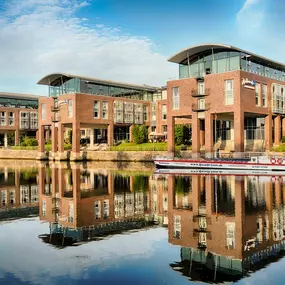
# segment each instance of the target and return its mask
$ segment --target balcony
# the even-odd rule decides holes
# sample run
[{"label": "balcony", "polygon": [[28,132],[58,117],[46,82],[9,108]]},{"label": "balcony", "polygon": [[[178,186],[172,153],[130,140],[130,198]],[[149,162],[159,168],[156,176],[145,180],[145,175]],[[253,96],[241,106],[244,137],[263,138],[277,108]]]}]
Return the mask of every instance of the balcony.
[{"label": "balcony", "polygon": [[[55,115],[51,117],[51,121],[54,123],[60,122],[59,121],[59,116],[55,116]],[[57,113],[56,112],[56,114],[57,114]]]},{"label": "balcony", "polygon": [[52,106],[51,108],[51,112],[58,112],[59,110],[59,106]]},{"label": "balcony", "polygon": [[198,72],[195,76],[196,80],[199,81],[204,81],[205,73]]},{"label": "balcony", "polygon": [[191,91],[191,96],[194,97],[201,97],[208,96],[210,93],[210,88],[204,88],[204,92],[203,90],[193,89]]},{"label": "balcony", "polygon": [[206,111],[210,109],[210,103],[201,104],[195,103],[193,103],[192,106],[192,111],[195,112],[202,112]]}]

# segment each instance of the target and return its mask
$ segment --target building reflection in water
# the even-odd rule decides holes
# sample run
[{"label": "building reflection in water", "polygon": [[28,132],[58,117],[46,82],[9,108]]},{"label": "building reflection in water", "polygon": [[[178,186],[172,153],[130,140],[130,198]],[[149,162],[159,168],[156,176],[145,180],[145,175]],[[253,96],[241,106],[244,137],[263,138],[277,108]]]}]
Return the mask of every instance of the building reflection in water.
[{"label": "building reflection in water", "polygon": [[40,220],[48,223],[47,233],[42,233],[39,237],[45,242],[61,248],[103,238],[108,235],[159,226],[168,226],[169,243],[180,246],[180,259],[170,264],[172,268],[192,280],[218,283],[237,280],[283,257],[285,252],[285,211],[284,207],[285,191],[285,183],[282,178],[243,176],[210,176],[194,175],[190,176],[168,175],[154,175],[148,171],[127,171],[109,170],[90,165],[86,168],[81,164],[68,165],[59,163],[48,166],[40,163],[38,168],[18,169],[0,168],[0,221],[31,216],[39,214]]},{"label": "building reflection in water", "polygon": [[5,220],[21,218],[36,215],[38,214],[38,183],[37,168],[28,168],[24,170],[18,169],[5,168],[0,168],[0,221]]},{"label": "building reflection in water", "polygon": [[284,192],[285,188],[281,178],[274,180],[270,177],[216,176],[182,176],[168,175],[169,206],[169,243],[181,246],[181,260],[171,264],[172,268],[193,280],[209,282],[223,282],[237,280],[251,272],[255,271],[284,256],[285,244],[284,240],[285,235],[284,200]]},{"label": "building reflection in water", "polygon": [[136,229],[145,228],[159,224],[167,224],[167,210],[168,204],[167,179],[152,177],[150,172],[136,174],[131,172],[115,171],[88,167],[88,171],[82,165],[74,164],[68,169],[65,164],[53,164],[50,168],[40,167],[39,172],[40,204],[40,220],[50,222],[50,233],[39,236],[45,242],[58,246],[77,245],[83,242],[99,239],[107,235]]}]

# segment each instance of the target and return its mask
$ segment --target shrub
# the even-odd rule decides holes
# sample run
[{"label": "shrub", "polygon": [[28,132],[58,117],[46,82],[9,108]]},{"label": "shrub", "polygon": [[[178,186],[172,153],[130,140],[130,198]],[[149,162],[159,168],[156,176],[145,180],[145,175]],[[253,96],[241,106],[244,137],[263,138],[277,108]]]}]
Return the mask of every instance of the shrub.
[{"label": "shrub", "polygon": [[282,143],[285,143],[285,136],[283,136],[282,139]]},{"label": "shrub", "polygon": [[38,146],[38,142],[37,139],[34,138],[24,137],[22,142],[21,142],[20,146]]},{"label": "shrub", "polygon": [[8,139],[8,144],[9,146],[13,146],[15,143],[15,134],[13,133],[8,133],[7,137]]},{"label": "shrub", "polygon": [[133,138],[135,144],[141,144],[145,142],[147,142],[148,136],[148,131],[146,126],[142,125],[135,125],[133,128],[132,132]]},{"label": "shrub", "polygon": [[186,142],[187,140],[187,143],[190,139],[190,135],[189,128],[188,128],[184,125],[175,125],[175,143],[176,145],[180,145]]}]

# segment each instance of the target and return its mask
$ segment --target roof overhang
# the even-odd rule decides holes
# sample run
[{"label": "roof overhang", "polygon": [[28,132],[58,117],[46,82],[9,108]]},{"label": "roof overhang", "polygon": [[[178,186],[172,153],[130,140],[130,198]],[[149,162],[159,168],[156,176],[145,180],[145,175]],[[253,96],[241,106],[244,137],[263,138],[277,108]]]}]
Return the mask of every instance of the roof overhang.
[{"label": "roof overhang", "polygon": [[161,88],[152,86],[144,85],[138,85],[126,83],[100,79],[80,76],[63,73],[54,73],[47,75],[39,80],[37,84],[43,85],[54,86],[59,86],[69,80],[73,78],[76,78],[87,81],[89,83],[98,84],[107,86],[111,86],[125,88],[141,90],[152,91],[161,90],[159,89]]},{"label": "roof overhang", "polygon": [[190,58],[195,55],[203,52],[208,51],[220,49],[240,52],[250,56],[254,59],[260,62],[265,62],[271,66],[277,67],[282,69],[285,70],[285,64],[267,58],[241,49],[234,46],[223,44],[208,43],[204,44],[191,46],[171,56],[168,60],[170,62],[176,63],[180,63],[189,57]]}]

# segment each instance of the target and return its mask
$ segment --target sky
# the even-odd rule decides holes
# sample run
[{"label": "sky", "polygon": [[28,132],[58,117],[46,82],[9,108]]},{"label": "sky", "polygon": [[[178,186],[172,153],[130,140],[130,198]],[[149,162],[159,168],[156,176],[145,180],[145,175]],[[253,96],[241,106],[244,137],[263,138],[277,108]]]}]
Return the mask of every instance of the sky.
[{"label": "sky", "polygon": [[0,92],[11,92],[47,95],[49,89],[36,83],[47,74],[58,72],[145,85],[164,86],[168,80],[178,78],[178,65],[166,61],[170,56],[190,46],[208,42],[229,44],[285,63],[285,37],[283,19],[285,12],[285,0],[279,0],[126,0],[0,0]]}]

